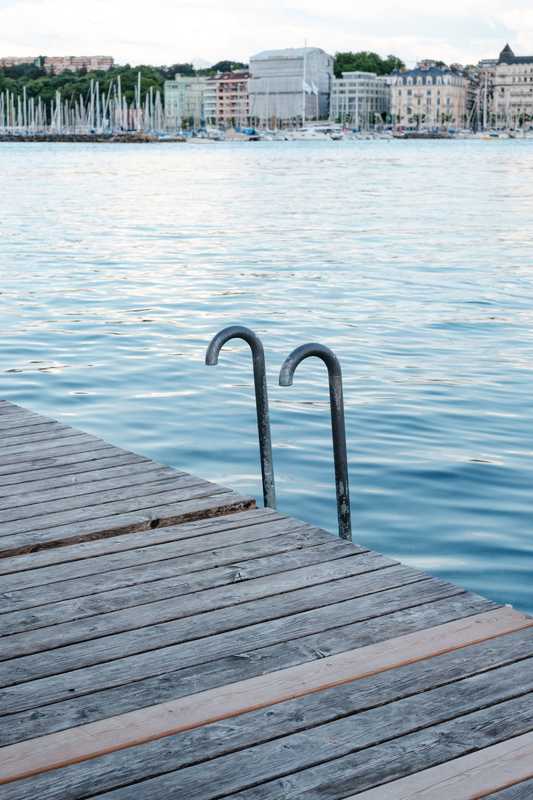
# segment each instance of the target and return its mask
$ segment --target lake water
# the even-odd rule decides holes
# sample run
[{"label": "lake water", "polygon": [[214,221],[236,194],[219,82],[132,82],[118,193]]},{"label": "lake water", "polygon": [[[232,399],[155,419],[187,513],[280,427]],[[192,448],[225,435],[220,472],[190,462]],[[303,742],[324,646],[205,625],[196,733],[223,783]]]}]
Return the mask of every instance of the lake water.
[{"label": "lake water", "polygon": [[244,344],[225,348],[216,369],[203,366],[204,352],[211,335],[231,322],[247,324],[263,337],[268,360],[279,509],[335,531],[336,521],[326,373],[319,361],[307,361],[298,368],[293,388],[278,388],[276,375],[284,358],[296,344],[319,340],[336,350],[344,369],[354,539],[496,599],[533,612],[533,142],[360,142],[169,145],[0,145],[1,396],[90,431],[120,445],[259,497],[261,493],[249,351]]}]

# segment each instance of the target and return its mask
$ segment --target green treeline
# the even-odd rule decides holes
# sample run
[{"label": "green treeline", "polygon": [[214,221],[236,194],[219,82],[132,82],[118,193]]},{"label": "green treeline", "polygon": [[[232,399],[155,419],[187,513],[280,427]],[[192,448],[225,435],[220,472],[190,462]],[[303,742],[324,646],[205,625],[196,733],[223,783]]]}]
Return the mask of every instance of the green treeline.
[{"label": "green treeline", "polygon": [[25,85],[28,97],[40,97],[45,101],[50,101],[55,97],[56,91],[60,91],[64,99],[81,95],[88,96],[92,79],[99,82],[100,92],[106,93],[120,75],[122,92],[129,103],[133,102],[139,71],[141,75],[141,92],[143,96],[152,87],[156,90],[163,90],[164,81],[173,79],[176,74],[189,75],[213,75],[220,72],[246,68],[246,65],[239,62],[222,61],[206,69],[195,70],[191,63],[183,63],[157,67],[144,65],[132,67],[130,65],[116,66],[110,70],[88,72],[83,70],[76,72],[66,71],[58,75],[49,74],[38,64],[23,64],[12,67],[0,69],[0,92],[7,90],[20,95]]},{"label": "green treeline", "polygon": [[[108,71],[94,71],[64,72],[58,75],[49,74],[42,68],[42,56],[33,64],[23,64],[12,67],[0,69],[0,92],[7,90],[20,95],[25,85],[28,97],[40,97],[45,101],[50,101],[55,97],[56,91],[60,91],[64,99],[89,95],[91,80],[99,81],[100,92],[106,93],[111,85],[120,75],[123,94],[129,103],[133,102],[139,71],[141,75],[141,92],[143,96],[151,88],[162,91],[164,81],[173,79],[176,74],[206,76],[246,68],[245,63],[227,60],[220,61],[205,69],[195,69],[191,63],[178,63],[168,66],[116,66]],[[403,62],[398,58],[392,55],[382,58],[376,53],[363,51],[358,53],[347,52],[335,54],[334,74],[339,77],[343,71],[364,70],[383,75],[404,67]]]},{"label": "green treeline", "polygon": [[403,70],[405,66],[401,59],[393,55],[389,55],[384,58],[380,57],[378,53],[366,51],[358,52],[338,52],[335,57],[334,70],[336,77],[341,77],[342,72],[357,71],[364,71],[371,72],[381,75],[386,75],[390,74],[395,70]]}]

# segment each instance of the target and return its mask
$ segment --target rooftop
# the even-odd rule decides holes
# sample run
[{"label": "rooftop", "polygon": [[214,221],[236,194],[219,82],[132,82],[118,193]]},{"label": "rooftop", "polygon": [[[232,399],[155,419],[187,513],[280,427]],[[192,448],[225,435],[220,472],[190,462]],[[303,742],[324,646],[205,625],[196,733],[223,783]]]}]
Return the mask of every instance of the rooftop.
[{"label": "rooftop", "polygon": [[393,76],[409,78],[425,77],[429,76],[434,78],[452,74],[455,75],[462,75],[462,71],[449,67],[439,67],[434,66],[430,67],[417,67],[413,69],[404,71],[394,71]]},{"label": "rooftop", "polygon": [[291,48],[262,51],[252,56],[250,60],[268,60],[273,58],[280,59],[294,59],[301,58],[312,53],[326,53],[323,49],[316,47],[306,47],[302,48]]},{"label": "rooftop", "polygon": [[510,64],[529,63],[533,63],[533,55],[529,56],[516,56],[513,51],[509,44],[506,45],[500,54],[498,62],[500,64]]}]

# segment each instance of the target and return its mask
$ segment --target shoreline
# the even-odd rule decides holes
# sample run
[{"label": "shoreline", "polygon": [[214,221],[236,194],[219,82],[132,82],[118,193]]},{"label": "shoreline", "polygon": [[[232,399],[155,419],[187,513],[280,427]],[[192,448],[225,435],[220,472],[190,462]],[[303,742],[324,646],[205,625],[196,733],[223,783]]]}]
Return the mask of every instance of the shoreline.
[{"label": "shoreline", "polygon": [[72,143],[137,144],[153,143],[156,144],[163,144],[186,143],[185,137],[159,138],[142,134],[117,134],[113,135],[97,134],[37,134],[23,135],[0,134],[0,143]]}]

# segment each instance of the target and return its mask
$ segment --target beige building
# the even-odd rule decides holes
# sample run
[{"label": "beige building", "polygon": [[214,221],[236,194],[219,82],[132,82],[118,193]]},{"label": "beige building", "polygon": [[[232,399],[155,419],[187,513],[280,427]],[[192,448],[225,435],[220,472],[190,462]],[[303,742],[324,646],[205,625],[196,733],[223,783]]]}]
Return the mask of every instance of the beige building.
[{"label": "beige building", "polygon": [[520,127],[529,122],[533,122],[533,56],[516,56],[508,44],[500,54],[495,70],[494,79],[492,116],[493,123],[500,128],[513,128]]},{"label": "beige building", "polygon": [[467,97],[467,79],[462,71],[455,68],[439,67],[432,62],[426,61],[412,70],[394,73],[390,76],[391,94],[391,110],[393,123],[398,127],[424,129],[428,130],[433,128],[450,127],[462,128],[466,125],[467,117],[466,101]]}]

